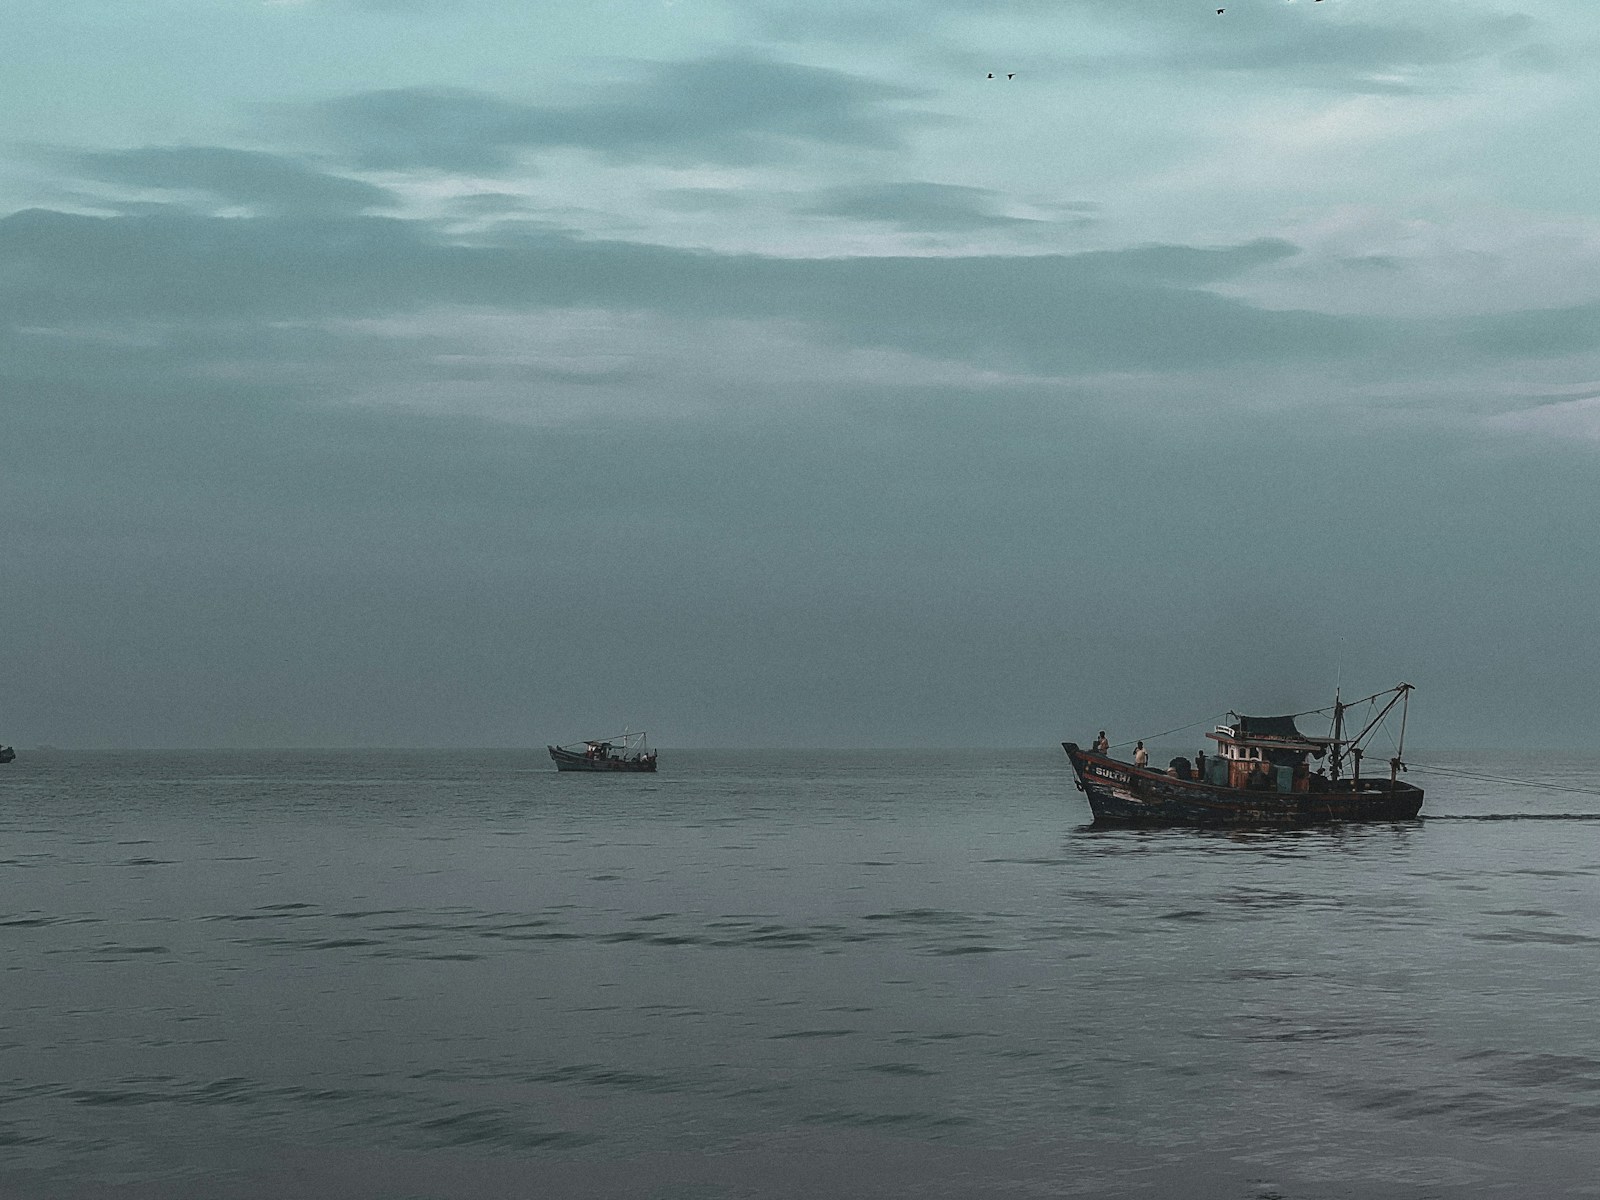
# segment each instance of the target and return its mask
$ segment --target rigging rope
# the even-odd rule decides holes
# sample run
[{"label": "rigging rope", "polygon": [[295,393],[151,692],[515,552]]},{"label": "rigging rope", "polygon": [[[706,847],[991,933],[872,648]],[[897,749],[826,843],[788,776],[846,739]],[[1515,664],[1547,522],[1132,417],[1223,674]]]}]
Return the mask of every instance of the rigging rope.
[{"label": "rigging rope", "polygon": [[1215,718],[1209,717],[1188,724],[1137,739],[1111,745],[1112,750],[1134,745],[1136,741],[1152,742],[1159,738],[1200,726],[1214,723]]},{"label": "rigging rope", "polygon": [[1534,781],[1408,762],[1407,766],[1411,769],[1476,780],[1576,794],[1600,796],[1600,789]]},{"label": "rigging rope", "polygon": [[[1214,723],[1214,718],[1206,718],[1155,734],[1147,735],[1140,739],[1135,739],[1113,744],[1108,748],[1117,749],[1135,745],[1137,741],[1142,740],[1148,744],[1156,739],[1203,725]],[[1291,719],[1314,715],[1331,716],[1335,708],[1330,705],[1289,715]],[[1363,704],[1369,705],[1369,712],[1377,697],[1389,693],[1383,692],[1345,705],[1347,712]]]}]

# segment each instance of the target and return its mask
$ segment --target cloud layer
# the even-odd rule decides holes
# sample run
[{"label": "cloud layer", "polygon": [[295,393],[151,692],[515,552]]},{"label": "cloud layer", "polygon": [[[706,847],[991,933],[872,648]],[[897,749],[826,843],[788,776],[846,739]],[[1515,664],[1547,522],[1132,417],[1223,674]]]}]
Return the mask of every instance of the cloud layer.
[{"label": "cloud layer", "polygon": [[250,150],[213,146],[181,146],[78,153],[70,160],[82,175],[104,182],[160,192],[195,192],[269,213],[332,215],[391,207],[397,199],[393,192],[364,181],[320,170],[296,158]]},{"label": "cloud layer", "polygon": [[[1595,85],[1542,47],[1580,35],[1569,7],[1542,0],[1518,12],[1411,4],[1230,2],[1227,10],[1117,0],[638,7],[625,30],[578,9],[544,11],[535,46],[527,6],[347,3],[226,11],[173,3],[217,37],[207,69],[159,39],[138,78],[106,72],[137,33],[108,10],[103,29],[18,30],[29,51],[0,87],[37,142],[18,158],[0,225],[0,505],[7,513],[9,696],[31,726],[6,735],[68,743],[538,741],[529,730],[629,716],[681,742],[1049,742],[1067,725],[1167,726],[1226,704],[1296,706],[1334,673],[1415,680],[1437,697],[1436,729],[1489,737],[1513,710],[1536,732],[1585,737],[1595,579],[1596,383],[1600,376],[1600,218],[1582,181]],[[162,69],[190,80],[182,107],[158,96]],[[17,90],[52,62],[52,105]]]},{"label": "cloud layer", "polygon": [[751,57],[726,56],[646,66],[642,78],[609,84],[575,83],[582,100],[556,106],[520,103],[468,89],[393,89],[355,94],[326,101],[313,110],[310,126],[364,168],[492,172],[510,167],[520,152],[575,147],[621,162],[724,163],[742,165],[766,161],[809,144],[889,148],[899,145],[907,118],[891,106],[914,98],[915,91],[830,69]]}]

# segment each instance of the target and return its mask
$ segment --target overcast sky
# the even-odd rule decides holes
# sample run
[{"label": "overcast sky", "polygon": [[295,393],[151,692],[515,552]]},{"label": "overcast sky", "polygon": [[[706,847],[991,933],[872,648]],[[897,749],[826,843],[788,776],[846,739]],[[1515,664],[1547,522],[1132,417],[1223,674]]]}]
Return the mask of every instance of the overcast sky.
[{"label": "overcast sky", "polygon": [[1409,680],[1418,744],[1591,746],[1600,740],[1600,46],[1590,0],[3,0],[5,153],[0,182],[0,742],[94,746],[536,745],[642,726],[666,746],[1023,745],[1146,734],[1225,712],[1287,711]]}]

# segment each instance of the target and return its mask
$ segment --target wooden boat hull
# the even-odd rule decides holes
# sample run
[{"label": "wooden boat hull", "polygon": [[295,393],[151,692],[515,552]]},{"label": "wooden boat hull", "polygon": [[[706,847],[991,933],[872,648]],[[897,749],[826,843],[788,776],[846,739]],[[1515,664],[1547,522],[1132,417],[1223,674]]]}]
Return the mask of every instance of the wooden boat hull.
[{"label": "wooden boat hull", "polygon": [[656,772],[657,760],[654,753],[644,757],[631,759],[591,756],[570,751],[554,746],[548,746],[548,750],[559,771],[616,772]]},{"label": "wooden boat hull", "polygon": [[1306,825],[1343,822],[1413,820],[1419,815],[1424,796],[1422,788],[1384,778],[1359,781],[1341,780],[1322,791],[1280,792],[1216,786],[1132,766],[1104,755],[1080,749],[1075,743],[1062,743],[1081,788],[1085,793],[1096,824],[1206,826]]}]

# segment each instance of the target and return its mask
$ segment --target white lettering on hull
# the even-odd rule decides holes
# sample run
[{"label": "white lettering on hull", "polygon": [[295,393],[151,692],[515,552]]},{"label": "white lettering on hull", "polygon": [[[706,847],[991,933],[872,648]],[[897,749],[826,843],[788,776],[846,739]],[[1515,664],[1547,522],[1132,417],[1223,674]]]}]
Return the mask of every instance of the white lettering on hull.
[{"label": "white lettering on hull", "polygon": [[1088,764],[1087,772],[1097,777],[1126,787],[1132,785],[1134,779],[1131,775],[1095,764]]}]

